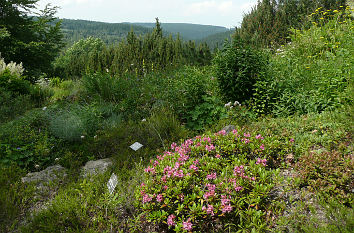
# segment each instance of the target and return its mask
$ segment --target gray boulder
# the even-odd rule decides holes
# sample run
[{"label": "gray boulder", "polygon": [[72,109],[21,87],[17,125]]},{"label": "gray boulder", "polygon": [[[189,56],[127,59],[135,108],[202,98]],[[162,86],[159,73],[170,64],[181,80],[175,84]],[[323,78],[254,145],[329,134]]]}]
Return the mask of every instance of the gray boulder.
[{"label": "gray boulder", "polygon": [[66,173],[66,169],[63,167],[59,165],[54,165],[56,166],[51,166],[39,172],[28,173],[26,176],[21,178],[21,179],[23,183],[38,182],[38,188],[43,187],[43,185],[47,184],[55,180],[61,179],[67,175]]},{"label": "gray boulder", "polygon": [[85,177],[89,175],[101,174],[105,172],[109,167],[113,165],[112,159],[108,158],[104,159],[102,159],[94,161],[88,161],[85,165],[81,170],[81,174]]}]

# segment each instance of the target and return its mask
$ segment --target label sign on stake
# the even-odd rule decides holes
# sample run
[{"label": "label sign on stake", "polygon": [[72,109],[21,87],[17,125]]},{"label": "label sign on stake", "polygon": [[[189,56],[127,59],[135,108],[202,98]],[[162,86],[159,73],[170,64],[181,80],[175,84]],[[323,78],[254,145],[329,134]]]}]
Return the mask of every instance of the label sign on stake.
[{"label": "label sign on stake", "polygon": [[117,180],[117,176],[113,173],[110,178],[107,184],[108,189],[110,194],[112,194],[118,182]]},{"label": "label sign on stake", "polygon": [[143,145],[138,142],[136,142],[129,147],[135,151],[139,150]]}]

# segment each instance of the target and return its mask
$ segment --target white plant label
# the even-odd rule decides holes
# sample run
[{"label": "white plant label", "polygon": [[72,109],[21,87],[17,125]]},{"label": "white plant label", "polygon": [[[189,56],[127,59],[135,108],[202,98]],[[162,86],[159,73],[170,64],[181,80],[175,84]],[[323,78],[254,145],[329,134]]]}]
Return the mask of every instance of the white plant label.
[{"label": "white plant label", "polygon": [[135,151],[139,150],[143,145],[138,142],[136,142],[129,147]]},{"label": "white plant label", "polygon": [[112,194],[118,182],[117,180],[117,176],[113,173],[110,178],[107,184],[108,189],[110,194]]}]

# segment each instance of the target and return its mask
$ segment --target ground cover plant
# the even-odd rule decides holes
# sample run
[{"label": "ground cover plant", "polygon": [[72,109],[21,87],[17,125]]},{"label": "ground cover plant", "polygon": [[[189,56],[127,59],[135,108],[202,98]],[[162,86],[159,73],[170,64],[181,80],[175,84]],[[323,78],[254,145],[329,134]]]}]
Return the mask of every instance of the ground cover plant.
[{"label": "ground cover plant", "polygon": [[[156,160],[151,160],[151,165],[145,168],[146,177],[137,192],[138,206],[144,211],[146,219],[166,229],[172,229],[177,232],[188,231],[195,231],[208,232],[229,230],[236,231],[242,229],[251,231],[263,231],[267,229],[267,225],[264,221],[267,209],[267,196],[274,185],[276,172],[270,169],[275,160],[271,156],[278,148],[271,145],[272,141],[265,139],[262,135],[234,129],[229,135],[223,130],[214,134],[207,134],[184,141],[180,146],[175,143],[171,144],[171,150],[157,156]],[[280,147],[285,151],[287,147],[291,146],[291,143],[284,142]]]}]

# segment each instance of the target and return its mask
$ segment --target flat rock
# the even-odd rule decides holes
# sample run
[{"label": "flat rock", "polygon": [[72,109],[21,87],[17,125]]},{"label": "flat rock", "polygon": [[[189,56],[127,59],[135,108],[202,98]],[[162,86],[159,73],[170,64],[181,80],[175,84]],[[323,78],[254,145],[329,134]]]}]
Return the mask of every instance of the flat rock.
[{"label": "flat rock", "polygon": [[105,158],[107,159],[102,159],[94,161],[88,161],[85,165],[81,170],[82,175],[85,177],[89,175],[92,175],[104,173],[109,167],[113,165],[113,163],[111,159],[109,158]]},{"label": "flat rock", "polygon": [[63,167],[59,165],[54,165],[56,166],[51,166],[39,172],[28,173],[26,176],[21,178],[22,182],[24,183],[35,182],[39,182],[40,185],[47,183],[48,183],[57,179],[60,179],[66,176],[66,169]]},{"label": "flat rock", "polygon": [[222,130],[225,130],[226,132],[226,134],[228,134],[234,130],[235,128],[235,126],[233,125],[227,125],[229,126],[225,126]]}]

